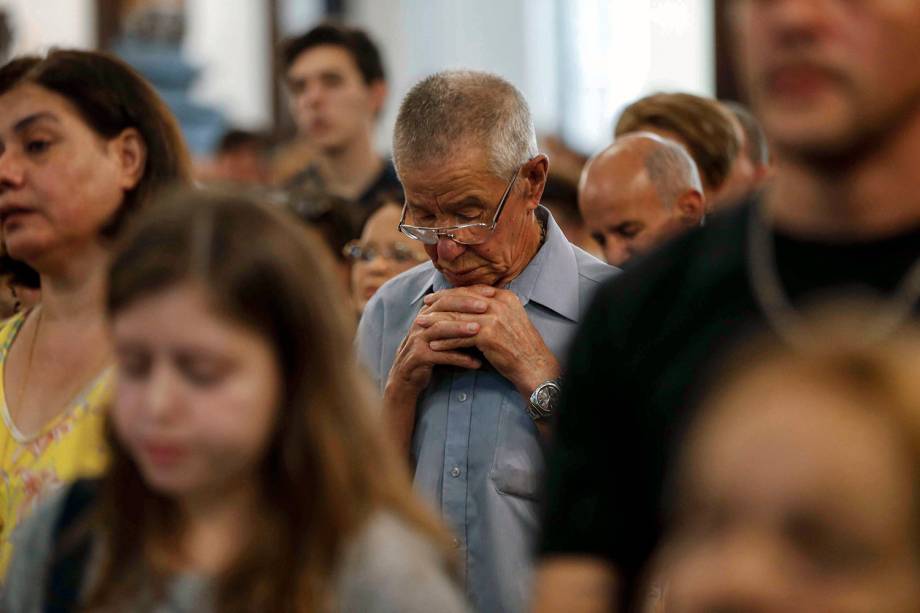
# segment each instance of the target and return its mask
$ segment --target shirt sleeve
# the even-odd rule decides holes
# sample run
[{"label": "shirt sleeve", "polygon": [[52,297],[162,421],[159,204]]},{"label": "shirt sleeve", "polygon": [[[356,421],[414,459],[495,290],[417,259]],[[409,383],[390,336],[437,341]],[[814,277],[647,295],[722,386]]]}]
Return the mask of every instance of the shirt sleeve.
[{"label": "shirt sleeve", "polygon": [[382,373],[382,357],[384,333],[384,306],[379,291],[367,304],[359,322],[355,343],[355,347],[359,363],[363,366],[372,379],[378,391],[382,393],[386,380],[387,373]]}]

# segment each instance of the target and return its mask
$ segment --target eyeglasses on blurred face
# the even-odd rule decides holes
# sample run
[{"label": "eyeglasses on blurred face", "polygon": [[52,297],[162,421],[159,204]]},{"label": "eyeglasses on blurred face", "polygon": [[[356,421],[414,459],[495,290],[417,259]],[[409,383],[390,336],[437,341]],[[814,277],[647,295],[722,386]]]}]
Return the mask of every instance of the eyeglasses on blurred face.
[{"label": "eyeglasses on blurred face", "polygon": [[405,245],[395,244],[386,249],[379,249],[369,246],[362,246],[359,240],[351,240],[343,248],[342,253],[349,260],[353,262],[369,262],[379,257],[401,264],[408,263],[417,263],[427,260],[427,256],[423,253],[418,253],[407,247]]},{"label": "eyeglasses on blurred face", "polygon": [[516,168],[497,206],[491,222],[482,221],[442,227],[426,227],[407,224],[406,219],[408,208],[408,203],[404,205],[402,215],[398,227],[401,232],[410,238],[420,241],[427,245],[435,245],[443,237],[464,245],[478,245],[484,243],[489,239],[497,224],[504,206],[520,172],[525,164]]}]

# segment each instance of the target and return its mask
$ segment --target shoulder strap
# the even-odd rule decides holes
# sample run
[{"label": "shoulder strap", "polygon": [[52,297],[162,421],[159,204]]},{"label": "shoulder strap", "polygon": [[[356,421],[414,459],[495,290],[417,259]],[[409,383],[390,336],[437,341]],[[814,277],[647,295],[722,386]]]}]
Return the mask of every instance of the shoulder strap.
[{"label": "shoulder strap", "polygon": [[85,573],[91,550],[91,537],[87,534],[64,546],[63,541],[78,520],[90,507],[96,497],[97,481],[83,479],[76,481],[69,489],[65,497],[62,510],[53,528],[51,562],[45,594],[44,613],[65,613],[76,610]]}]

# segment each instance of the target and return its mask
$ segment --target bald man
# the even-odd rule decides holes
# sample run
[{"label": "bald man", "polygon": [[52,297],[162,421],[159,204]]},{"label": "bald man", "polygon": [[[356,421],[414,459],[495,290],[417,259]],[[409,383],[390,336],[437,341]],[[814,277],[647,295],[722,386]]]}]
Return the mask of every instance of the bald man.
[{"label": "bald man", "polygon": [[586,227],[602,248],[608,263],[620,267],[636,255],[652,248],[684,230],[701,224],[705,213],[705,203],[701,179],[695,163],[682,145],[648,132],[639,132],[621,136],[611,145],[590,159],[582,174],[579,187],[579,205]]}]

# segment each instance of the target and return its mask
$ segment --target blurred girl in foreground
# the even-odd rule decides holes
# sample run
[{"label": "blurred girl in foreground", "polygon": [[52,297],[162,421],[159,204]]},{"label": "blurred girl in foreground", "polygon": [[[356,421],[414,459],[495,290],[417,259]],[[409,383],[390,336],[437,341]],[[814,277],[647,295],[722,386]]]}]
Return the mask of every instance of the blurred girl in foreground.
[{"label": "blurred girl in foreground", "polygon": [[858,319],[846,321],[822,346],[804,354],[781,348],[757,348],[721,384],[692,430],[681,458],[673,529],[662,556],[665,579],[670,578],[665,610],[679,613],[708,611],[902,613],[920,611],[920,335],[914,328],[880,346],[854,346],[863,327]]},{"label": "blurred girl in foreground", "polygon": [[[81,594],[87,610],[453,612],[465,609],[459,592],[448,576],[448,539],[412,494],[408,477],[383,435],[351,354],[350,337],[330,259],[316,235],[280,213],[228,196],[193,194],[176,197],[143,217],[133,228],[112,267],[108,303],[119,372],[111,425],[112,466],[100,484],[82,482],[38,511],[21,529],[3,606],[8,613],[30,611],[48,595]],[[76,568],[80,581],[64,590],[59,586]]]},{"label": "blurred girl in foreground", "polygon": [[0,326],[0,578],[10,557],[9,536],[16,525],[46,493],[79,476],[98,474],[105,464],[101,410],[111,393],[110,367],[112,352],[104,317],[104,286],[112,239],[124,219],[143,206],[164,184],[188,178],[188,157],[175,120],[150,86],[133,69],[113,57],[93,52],[56,50],[43,57],[18,57],[0,68],[0,222],[7,255],[38,274],[41,291],[40,305],[23,310]]}]

